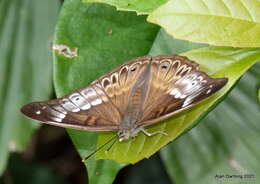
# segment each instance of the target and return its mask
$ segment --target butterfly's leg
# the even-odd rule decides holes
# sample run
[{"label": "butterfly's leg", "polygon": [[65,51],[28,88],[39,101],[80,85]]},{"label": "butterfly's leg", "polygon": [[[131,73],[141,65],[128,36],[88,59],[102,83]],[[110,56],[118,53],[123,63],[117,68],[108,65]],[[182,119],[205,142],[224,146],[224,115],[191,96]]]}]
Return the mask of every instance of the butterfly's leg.
[{"label": "butterfly's leg", "polygon": [[169,134],[165,132],[161,131],[157,131],[152,133],[147,132],[144,128],[141,128],[140,131],[142,131],[145,135],[150,136],[156,135],[157,134],[161,134],[167,136],[169,136]]}]

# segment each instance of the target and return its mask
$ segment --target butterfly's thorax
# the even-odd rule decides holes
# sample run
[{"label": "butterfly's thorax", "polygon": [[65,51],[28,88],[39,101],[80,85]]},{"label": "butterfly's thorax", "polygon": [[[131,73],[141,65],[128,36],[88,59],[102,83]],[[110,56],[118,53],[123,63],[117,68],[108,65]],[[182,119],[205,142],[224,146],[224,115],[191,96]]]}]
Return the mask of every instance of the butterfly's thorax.
[{"label": "butterfly's thorax", "polygon": [[150,80],[151,66],[151,61],[150,61],[145,65],[147,65],[140,75],[137,79],[132,90],[131,91],[128,99],[128,103],[127,108],[124,114],[123,113],[122,123],[120,123],[119,128],[119,135],[121,135],[122,139],[126,140],[132,137],[136,136],[139,131],[137,125],[138,120],[139,120],[142,115],[143,111],[143,105],[148,93]]}]

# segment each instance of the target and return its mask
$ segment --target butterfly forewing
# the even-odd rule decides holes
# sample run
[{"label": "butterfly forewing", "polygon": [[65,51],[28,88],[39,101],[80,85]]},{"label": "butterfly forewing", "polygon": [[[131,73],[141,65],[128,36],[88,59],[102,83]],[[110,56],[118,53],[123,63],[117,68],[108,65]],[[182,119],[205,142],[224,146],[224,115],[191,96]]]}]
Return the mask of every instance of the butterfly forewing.
[{"label": "butterfly forewing", "polygon": [[[21,111],[27,116],[33,119],[41,121],[46,123],[68,128],[72,128],[84,130],[103,130],[101,131],[110,130],[116,130],[121,118],[121,116],[117,109],[112,106],[109,100],[103,100],[106,98],[101,96],[95,89],[96,88],[92,85],[85,88],[80,89],[62,98],[57,99],[44,102],[35,102],[28,104],[23,107]],[[113,114],[109,114],[104,108],[109,108]]]},{"label": "butterfly forewing", "polygon": [[83,130],[90,130],[105,131],[118,130],[118,125],[122,122],[122,118],[128,105],[128,99],[134,84],[133,81],[136,81],[149,62],[152,57],[146,56],[128,62],[108,73],[100,77],[88,86],[77,90],[61,98],[44,102],[34,102],[26,105],[21,109],[22,113],[31,118],[46,123],[67,128],[73,128]]}]

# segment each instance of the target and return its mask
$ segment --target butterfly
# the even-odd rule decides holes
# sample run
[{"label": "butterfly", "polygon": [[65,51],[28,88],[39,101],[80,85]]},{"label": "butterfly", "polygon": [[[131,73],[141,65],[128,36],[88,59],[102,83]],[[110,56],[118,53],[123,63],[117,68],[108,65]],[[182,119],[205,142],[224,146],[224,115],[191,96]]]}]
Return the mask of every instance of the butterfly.
[{"label": "butterfly", "polygon": [[97,131],[117,131],[118,141],[124,141],[136,136],[141,132],[149,136],[157,134],[162,134],[167,135],[167,133],[160,131],[152,133],[147,132],[144,127],[157,123],[162,120],[166,119],[197,104],[210,96],[222,88],[227,82],[228,78],[212,78],[205,73],[199,70],[199,65],[192,61],[186,57],[177,55],[163,55],[159,56],[145,56],[134,59],[122,65],[110,72],[100,77],[84,88],[78,89],[67,95],[61,98],[48,101],[29,103],[21,108],[21,112],[26,116],[30,118],[41,122],[66,128],[71,128],[80,130]]}]

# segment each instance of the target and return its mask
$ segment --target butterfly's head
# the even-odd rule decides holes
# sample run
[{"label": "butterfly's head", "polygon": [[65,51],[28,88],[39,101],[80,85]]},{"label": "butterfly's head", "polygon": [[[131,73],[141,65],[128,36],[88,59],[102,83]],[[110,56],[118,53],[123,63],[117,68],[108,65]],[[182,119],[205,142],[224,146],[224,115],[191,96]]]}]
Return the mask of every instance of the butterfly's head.
[{"label": "butterfly's head", "polygon": [[123,130],[118,131],[119,142],[121,142],[127,140],[131,137],[131,131],[127,129],[123,129]]}]

